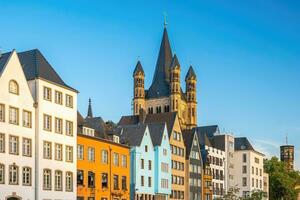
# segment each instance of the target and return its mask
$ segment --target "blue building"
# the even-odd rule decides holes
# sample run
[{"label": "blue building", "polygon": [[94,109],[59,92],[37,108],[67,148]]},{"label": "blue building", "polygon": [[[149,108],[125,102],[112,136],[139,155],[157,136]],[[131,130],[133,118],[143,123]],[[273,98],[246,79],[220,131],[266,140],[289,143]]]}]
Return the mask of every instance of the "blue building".
[{"label": "blue building", "polygon": [[121,126],[120,132],[121,142],[127,144],[131,147],[130,154],[131,158],[130,183],[131,190],[130,199],[143,200],[151,200],[155,199],[160,200],[167,200],[169,195],[171,194],[171,154],[167,128],[165,123],[156,123],[154,124],[148,124],[126,125]]}]

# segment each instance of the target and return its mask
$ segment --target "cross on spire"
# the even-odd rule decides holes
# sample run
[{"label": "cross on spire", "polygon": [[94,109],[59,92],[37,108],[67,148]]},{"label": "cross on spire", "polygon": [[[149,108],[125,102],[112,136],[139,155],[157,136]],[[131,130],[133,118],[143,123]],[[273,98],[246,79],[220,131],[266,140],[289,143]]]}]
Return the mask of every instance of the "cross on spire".
[{"label": "cross on spire", "polygon": [[168,24],[167,21],[167,15],[165,11],[164,14],[164,28],[166,28]]}]

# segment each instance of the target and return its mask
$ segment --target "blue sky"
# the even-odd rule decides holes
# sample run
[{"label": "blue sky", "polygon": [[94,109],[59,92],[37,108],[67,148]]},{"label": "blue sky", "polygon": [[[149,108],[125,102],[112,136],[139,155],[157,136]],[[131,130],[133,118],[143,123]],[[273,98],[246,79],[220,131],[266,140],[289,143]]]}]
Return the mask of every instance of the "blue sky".
[{"label": "blue sky", "polygon": [[157,0],[151,1],[64,1],[8,1],[0,0],[1,25],[0,38],[0,46],[3,51],[14,49],[21,51],[36,48],[40,49],[49,61],[68,84],[79,90],[79,109],[85,116],[87,108],[88,98],[92,97],[94,114],[102,116],[106,120],[118,121],[121,115],[131,114],[132,82],[132,72],[139,56],[146,73],[146,88],[151,83],[163,29],[163,13],[166,12],[168,17],[168,31],[173,51],[177,54],[182,67],[182,81],[190,63],[192,64],[198,76],[198,103],[199,125],[219,124],[222,131],[232,132],[235,136],[248,136],[255,147],[269,155],[279,155],[279,144],[283,144],[287,133],[290,142],[296,146],[297,166],[300,170],[300,33],[300,1],[259,0],[245,1],[236,0],[184,1]]}]

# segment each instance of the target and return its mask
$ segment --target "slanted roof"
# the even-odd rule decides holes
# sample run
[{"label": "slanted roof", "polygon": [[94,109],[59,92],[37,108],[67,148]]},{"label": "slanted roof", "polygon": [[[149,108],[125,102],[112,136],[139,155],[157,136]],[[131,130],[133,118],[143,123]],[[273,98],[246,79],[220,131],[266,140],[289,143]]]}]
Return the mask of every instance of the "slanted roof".
[{"label": "slanted roof", "polygon": [[181,68],[180,67],[180,65],[176,54],[175,53],[172,59],[171,68],[171,69],[177,67]]},{"label": "slanted roof", "polygon": [[225,151],[225,136],[227,135],[216,135],[214,136],[210,139],[212,146],[223,151]]},{"label": "slanted roof", "polygon": [[[168,112],[164,113],[148,114],[146,116],[145,123],[166,123],[169,136],[169,138],[172,133],[172,130],[176,119],[177,113],[178,112]],[[122,116],[118,124],[121,125],[139,124],[139,116],[137,115],[133,115],[135,116]]]},{"label": "slanted roof", "polygon": [[85,126],[90,127],[88,128],[93,128],[95,131],[95,135],[102,138],[106,138],[105,128],[105,124],[104,120],[100,117],[94,117],[92,118],[86,118],[85,121]]},{"label": "slanted roof", "polygon": [[255,151],[248,139],[245,137],[238,137],[240,138],[236,138],[235,137],[234,142],[236,152],[238,150],[250,150]]},{"label": "slanted roof", "polygon": [[210,126],[204,126],[193,128],[196,129],[197,129],[197,131],[203,134],[205,133],[209,139],[213,137],[214,135],[218,135],[220,133],[219,130],[218,125],[212,125]]},{"label": "slanted roof", "polygon": [[196,72],[195,74],[194,70],[192,66],[190,66],[185,78],[185,80],[193,78],[194,79],[198,78],[196,76]]},{"label": "slanted roof", "polygon": [[120,127],[122,128],[120,138],[121,136],[121,141],[123,144],[127,144],[130,146],[140,146],[141,143],[145,132],[146,130],[147,125],[143,124],[139,124],[135,125],[124,125]]},{"label": "slanted roof", "polygon": [[18,55],[19,59],[24,71],[27,80],[32,80],[36,78],[41,78],[72,90],[76,92],[79,92],[66,84],[48,62],[38,49],[34,49],[32,50],[26,51],[18,53]]},{"label": "slanted roof", "polygon": [[160,146],[163,138],[165,128],[166,124],[164,123],[151,123],[147,124],[149,129],[153,145],[154,146]]},{"label": "slanted roof", "polygon": [[87,118],[93,118],[92,106],[91,102],[91,98],[89,98],[89,103],[88,107]]},{"label": "slanted roof", "polygon": [[198,138],[201,149],[202,148],[205,146],[212,147],[211,143],[208,137],[206,136],[208,135],[202,132],[200,132],[196,130],[196,131]]},{"label": "slanted roof", "polygon": [[193,143],[195,131],[193,130],[185,130],[181,132],[183,133],[182,134],[186,149],[186,159],[189,159]]},{"label": "slanted roof", "polygon": [[144,71],[140,61],[138,59],[138,61],[133,73],[133,77],[136,73],[141,72],[143,75],[144,73]]},{"label": "slanted roof", "polygon": [[172,52],[168,36],[167,30],[168,29],[164,28],[163,36],[161,44],[157,61],[154,75],[152,83],[149,89],[146,94],[146,98],[150,98],[167,97],[170,95],[170,88],[169,90],[170,84],[169,86],[170,74],[169,75],[172,58]]},{"label": "slanted roof", "polygon": [[0,76],[2,72],[12,53],[13,51],[5,53],[4,53],[0,55]]}]

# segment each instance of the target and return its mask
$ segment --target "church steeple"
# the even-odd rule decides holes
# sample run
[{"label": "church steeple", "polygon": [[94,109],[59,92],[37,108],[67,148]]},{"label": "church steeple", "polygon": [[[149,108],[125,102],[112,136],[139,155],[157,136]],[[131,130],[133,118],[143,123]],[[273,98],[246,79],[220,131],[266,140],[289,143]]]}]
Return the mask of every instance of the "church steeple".
[{"label": "church steeple", "polygon": [[91,102],[91,98],[89,98],[89,102],[88,109],[87,118],[93,118],[92,107]]}]

